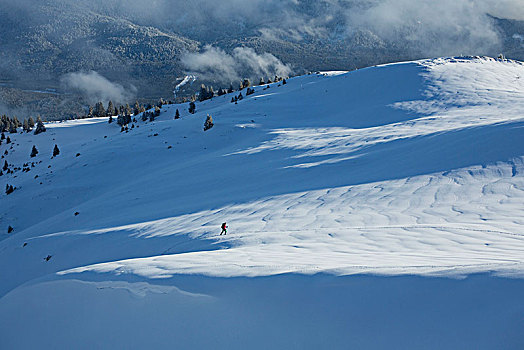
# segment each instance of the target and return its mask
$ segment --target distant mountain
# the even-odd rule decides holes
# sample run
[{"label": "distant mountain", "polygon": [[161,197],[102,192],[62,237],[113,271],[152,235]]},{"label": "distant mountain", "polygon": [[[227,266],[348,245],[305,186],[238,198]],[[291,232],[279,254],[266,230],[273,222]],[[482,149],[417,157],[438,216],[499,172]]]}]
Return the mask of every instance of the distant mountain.
[{"label": "distant mountain", "polygon": [[[47,0],[43,1],[25,0],[15,2],[9,0],[0,4],[3,15],[0,26],[0,112],[17,113],[24,115],[40,113],[51,119],[82,113],[90,101],[63,86],[60,81],[67,73],[95,71],[111,81],[133,91],[132,95],[143,100],[156,100],[160,97],[169,98],[178,78],[186,74],[179,57],[184,52],[197,52],[207,45],[213,45],[229,52],[239,46],[251,47],[260,53],[268,52],[292,67],[296,75],[308,71],[352,69],[395,61],[424,58],[425,52],[413,48],[406,42],[382,38],[368,28],[359,28],[349,31],[343,12],[338,13],[325,1],[301,1],[284,6],[274,2],[261,3],[255,8],[233,2],[225,2],[222,7],[215,9],[200,1],[180,2],[163,0],[151,4],[129,1]],[[524,22],[493,19],[503,39],[503,52],[510,58],[524,59]],[[51,99],[38,91],[47,89],[58,92]],[[498,51],[485,53],[495,55]]]},{"label": "distant mountain", "polygon": [[[13,7],[7,10],[6,22],[2,20],[0,44],[2,48],[0,54],[2,78],[19,80],[22,85],[29,80],[33,88],[40,83],[54,85],[59,77],[70,72],[94,70],[111,79],[122,79],[135,84],[142,79],[150,80],[152,76],[169,76],[179,74],[181,70],[177,58],[182,51],[198,49],[198,43],[194,41],[175,34],[167,34],[155,28],[136,25],[124,19],[102,15],[92,11],[85,7],[68,1],[61,2],[49,1],[36,4],[29,9],[20,9]],[[141,94],[146,94],[151,91],[146,84],[138,84]],[[159,93],[156,88],[152,94]]]}]

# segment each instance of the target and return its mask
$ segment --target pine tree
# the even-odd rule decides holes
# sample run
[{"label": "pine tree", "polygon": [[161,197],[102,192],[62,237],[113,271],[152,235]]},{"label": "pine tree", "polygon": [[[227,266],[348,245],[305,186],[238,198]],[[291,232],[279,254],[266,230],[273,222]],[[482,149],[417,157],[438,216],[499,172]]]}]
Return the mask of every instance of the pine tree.
[{"label": "pine tree", "polygon": [[13,191],[14,193],[14,187],[11,185],[6,184],[6,195],[8,195],[12,193]]},{"label": "pine tree", "polygon": [[108,103],[108,107],[106,112],[106,116],[107,115],[111,117],[115,115],[115,108],[112,101],[110,100]]},{"label": "pine tree", "polygon": [[259,85],[264,85],[265,83],[264,79],[262,77],[259,82]]},{"label": "pine tree", "polygon": [[29,132],[30,131],[29,126],[27,119],[24,119],[23,125],[23,129],[25,132]]},{"label": "pine tree", "polygon": [[35,145],[34,144],[30,155],[30,157],[34,158],[32,157],[35,157],[38,153],[38,151]]},{"label": "pine tree", "polygon": [[7,161],[5,159],[4,165],[2,169],[4,170],[2,171],[6,171],[7,170],[9,166]]},{"label": "pine tree", "polygon": [[60,151],[57,145],[55,144],[53,151],[53,157],[55,157],[60,154]]},{"label": "pine tree", "polygon": [[37,117],[37,121],[36,128],[34,134],[37,135],[41,133],[46,131],[46,129],[40,117],[40,116]]},{"label": "pine tree", "polygon": [[9,136],[7,136],[6,143],[6,144],[10,144],[11,142],[11,140]]},{"label": "pine tree", "polygon": [[286,79],[283,79],[282,83],[283,85],[287,84],[287,83]]},{"label": "pine tree", "polygon": [[206,98],[206,86],[203,84],[202,83],[200,88],[199,95],[199,101],[204,101]]},{"label": "pine tree", "polygon": [[117,119],[117,123],[119,126],[123,126],[124,124],[124,119],[122,114],[118,114]]},{"label": "pine tree", "polygon": [[206,131],[212,128],[214,125],[212,116],[209,115],[208,114],[205,122],[204,125],[204,131]]},{"label": "pine tree", "polygon": [[20,122],[16,116],[14,116],[12,120],[13,124],[14,122],[15,128],[18,128],[22,126],[22,122],[21,124]]},{"label": "pine tree", "polygon": [[35,125],[35,123],[32,117],[29,117],[28,121],[28,125],[31,130]]},{"label": "pine tree", "polygon": [[136,117],[140,112],[140,105],[138,101],[136,101],[134,105],[133,115],[134,114]]},{"label": "pine tree", "polygon": [[102,102],[97,102],[99,103],[96,103],[94,111],[94,116],[97,117],[105,117],[106,115],[106,111]]},{"label": "pine tree", "polygon": [[176,111],[174,119],[179,119],[180,118],[180,114],[178,109],[176,109]]},{"label": "pine tree", "polygon": [[228,94],[229,93],[235,92],[234,91],[232,84],[230,84],[230,86],[228,90]]},{"label": "pine tree", "polygon": [[190,102],[189,105],[189,113],[194,114],[196,111],[196,107],[194,102]]},{"label": "pine tree", "polygon": [[210,99],[214,97],[214,92],[213,87],[207,87],[203,84],[202,83],[199,95],[199,101],[204,101]]},{"label": "pine tree", "polygon": [[111,114],[109,117],[108,123],[111,124],[113,121],[113,117]]},{"label": "pine tree", "polygon": [[12,133],[16,133],[17,131],[17,124],[15,122],[11,121],[10,120],[9,128],[9,132]]}]

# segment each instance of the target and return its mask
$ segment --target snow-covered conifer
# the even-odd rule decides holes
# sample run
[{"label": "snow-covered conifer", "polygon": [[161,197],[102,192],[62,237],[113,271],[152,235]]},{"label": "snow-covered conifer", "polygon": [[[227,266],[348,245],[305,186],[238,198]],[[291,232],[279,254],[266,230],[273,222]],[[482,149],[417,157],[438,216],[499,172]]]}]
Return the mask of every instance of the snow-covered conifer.
[{"label": "snow-covered conifer", "polygon": [[115,108],[112,101],[111,100],[108,102],[108,106],[106,111],[106,115],[111,117],[115,115]]},{"label": "snow-covered conifer", "polygon": [[9,132],[12,133],[16,133],[17,131],[17,125],[14,121],[10,121],[9,126]]},{"label": "snow-covered conifer", "polygon": [[32,150],[30,156],[31,157],[35,157],[38,153],[38,151],[35,145],[33,145]]},{"label": "snow-covered conifer", "polygon": [[37,135],[41,133],[46,131],[46,129],[40,117],[41,116],[38,116],[37,121],[36,128],[34,134]]},{"label": "snow-covered conifer", "polygon": [[207,114],[206,120],[204,124],[204,131],[206,131],[212,128],[214,125],[212,116],[208,115]]},{"label": "snow-covered conifer", "polygon": [[94,116],[97,117],[105,117],[106,115],[106,111],[102,102],[97,102],[99,103],[96,103],[94,111]]}]

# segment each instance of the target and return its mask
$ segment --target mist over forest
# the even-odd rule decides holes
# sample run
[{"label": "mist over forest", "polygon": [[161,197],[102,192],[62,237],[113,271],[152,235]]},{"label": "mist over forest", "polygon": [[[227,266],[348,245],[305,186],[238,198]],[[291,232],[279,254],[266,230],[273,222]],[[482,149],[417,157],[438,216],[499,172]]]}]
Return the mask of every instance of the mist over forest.
[{"label": "mist over forest", "polygon": [[445,0],[436,2],[428,0],[306,0],[252,1],[226,0],[218,2],[203,0],[160,0],[152,2],[133,0],[46,0],[3,0],[0,5],[3,18],[0,27],[0,112],[24,116],[41,114],[49,119],[56,119],[82,114],[90,103],[113,101],[119,103],[131,103],[138,99],[144,102],[173,97],[172,90],[188,73],[198,78],[196,84],[186,86],[179,96],[192,94],[203,83],[219,88],[238,83],[243,78],[256,79],[291,75],[320,70],[349,70],[389,62],[441,56],[474,55],[496,56],[501,53],[509,58],[524,59],[524,8],[518,0],[496,1]]}]

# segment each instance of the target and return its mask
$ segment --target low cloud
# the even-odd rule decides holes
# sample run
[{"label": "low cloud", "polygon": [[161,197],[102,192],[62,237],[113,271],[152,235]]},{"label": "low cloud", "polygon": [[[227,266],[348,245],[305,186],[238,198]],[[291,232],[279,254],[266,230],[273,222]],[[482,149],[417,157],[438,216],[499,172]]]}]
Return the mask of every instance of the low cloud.
[{"label": "low cloud", "polygon": [[369,29],[381,38],[390,42],[408,53],[426,56],[436,56],[466,54],[491,54],[500,49],[501,40],[492,19],[488,14],[489,7],[486,1],[477,2],[462,0],[441,0],[437,2],[430,0],[417,0],[416,6],[412,0],[382,0],[371,6],[347,13],[351,30]]},{"label": "low cloud", "polygon": [[6,115],[10,117],[14,117],[15,116],[19,118],[19,120],[20,120],[34,114],[35,113],[30,113],[30,112],[27,108],[23,107],[14,107],[6,103],[3,102],[5,101],[0,100],[0,115]]},{"label": "low cloud", "polygon": [[71,90],[81,95],[91,103],[95,103],[99,101],[106,103],[110,100],[117,103],[129,102],[135,95],[137,89],[133,86],[126,88],[121,85],[110,81],[95,71],[90,71],[88,72],[83,72],[69,73],[62,77],[61,82],[62,86],[66,91]]},{"label": "low cloud", "polygon": [[487,13],[491,15],[496,17],[524,21],[524,3],[520,0],[484,0],[483,3]]},{"label": "low cloud", "polygon": [[268,53],[258,54],[253,49],[244,47],[237,47],[230,54],[219,48],[207,45],[202,53],[186,53],[181,58],[181,63],[190,73],[198,75],[201,79],[222,82],[232,82],[237,81],[245,77],[253,78],[281,76],[284,77],[290,75],[292,71],[291,67],[285,64],[273,55]]}]

